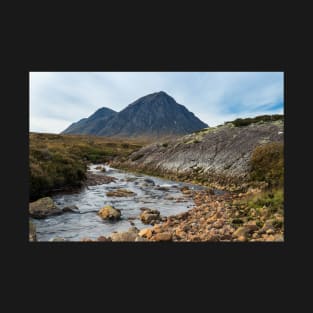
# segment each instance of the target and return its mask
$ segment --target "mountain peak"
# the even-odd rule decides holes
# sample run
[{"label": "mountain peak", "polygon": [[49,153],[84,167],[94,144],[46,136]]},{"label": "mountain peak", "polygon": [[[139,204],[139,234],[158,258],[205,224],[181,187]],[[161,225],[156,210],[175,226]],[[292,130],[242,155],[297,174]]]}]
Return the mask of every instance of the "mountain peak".
[{"label": "mountain peak", "polygon": [[111,109],[106,107],[102,107],[97,110],[91,115],[88,117],[91,118],[97,116],[105,116],[109,115],[116,113],[117,113],[117,112]]},{"label": "mountain peak", "polygon": [[167,93],[163,91],[158,91],[160,92],[156,92],[157,95],[166,96],[170,97]]},{"label": "mountain peak", "polygon": [[124,109],[118,113],[112,111],[110,118],[105,118],[105,124],[102,115],[107,115],[107,111],[104,107],[98,110],[87,119],[94,125],[87,130],[93,130],[92,135],[107,136],[130,137],[138,137],[142,136],[149,137],[161,137],[175,135],[182,135],[190,133],[200,129],[208,127],[208,125],[204,123],[199,119],[183,105],[177,103],[174,98],[163,91],[159,91],[142,97],[136,100],[130,104]]}]

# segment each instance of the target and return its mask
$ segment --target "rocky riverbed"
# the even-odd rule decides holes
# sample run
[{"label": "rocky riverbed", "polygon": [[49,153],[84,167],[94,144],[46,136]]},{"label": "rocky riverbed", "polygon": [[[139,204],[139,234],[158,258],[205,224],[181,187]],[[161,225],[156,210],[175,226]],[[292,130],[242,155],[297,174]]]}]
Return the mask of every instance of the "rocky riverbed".
[{"label": "rocky riverbed", "polygon": [[168,216],[185,212],[194,206],[194,201],[190,195],[181,191],[182,187],[193,191],[204,189],[203,187],[185,183],[181,183],[155,177],[121,171],[104,165],[91,165],[88,171],[85,186],[79,190],[68,192],[57,193],[50,197],[43,198],[31,203],[29,211],[31,216],[32,230],[36,227],[36,236],[32,235],[30,239],[36,238],[37,241],[85,241],[101,239],[111,236],[114,232],[126,232],[131,226],[139,230],[165,221]]},{"label": "rocky riverbed", "polygon": [[181,190],[189,196],[193,197],[195,205],[191,210],[167,217],[160,223],[155,224],[154,226],[141,229],[135,227],[131,227],[127,230],[119,232],[114,232],[108,236],[101,236],[94,240],[90,238],[83,238],[82,241],[95,241],[158,242],[254,242],[280,242],[284,241],[284,235],[282,226],[283,218],[282,214],[278,213],[272,214],[264,208],[258,212],[256,210],[238,206],[237,201],[241,199],[249,196],[249,191],[245,194],[236,194],[232,193],[216,194],[212,190],[194,191],[186,188]]},{"label": "rocky riverbed", "polygon": [[[86,242],[99,241],[104,242],[109,241],[154,242],[158,241],[179,242],[231,242],[284,241],[283,224],[284,217],[282,212],[272,212],[270,208],[262,207],[256,209],[242,204],[247,202],[248,198],[262,191],[250,189],[245,193],[224,192],[183,183],[177,183],[154,177],[128,173],[107,167],[105,173],[99,167],[91,166],[90,171],[91,185],[76,193],[57,194],[51,198],[43,198],[30,205],[30,214],[34,217],[30,224],[30,241],[81,241]],[[107,178],[99,178],[106,174]],[[97,180],[99,184],[93,184]]]}]

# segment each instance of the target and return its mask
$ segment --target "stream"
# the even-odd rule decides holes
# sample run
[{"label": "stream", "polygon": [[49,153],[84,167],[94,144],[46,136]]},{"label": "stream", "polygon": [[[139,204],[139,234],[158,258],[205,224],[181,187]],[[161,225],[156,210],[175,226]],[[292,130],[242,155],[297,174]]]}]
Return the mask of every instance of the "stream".
[{"label": "stream", "polygon": [[[116,231],[127,231],[132,225],[139,229],[151,227],[142,223],[139,218],[141,212],[140,208],[144,207],[159,210],[162,217],[179,214],[188,210],[193,207],[194,203],[192,198],[183,195],[180,190],[183,186],[187,186],[191,189],[200,191],[203,187],[196,185],[180,182],[176,182],[156,177],[141,174],[125,172],[102,164],[100,165],[106,169],[104,173],[98,168],[99,164],[94,164],[89,166],[88,171],[94,174],[101,175],[106,175],[117,178],[115,182],[85,187],[76,192],[68,193],[59,193],[52,196],[53,199],[60,208],[73,205],[77,206],[80,212],[79,214],[68,212],[61,215],[49,217],[45,219],[31,219],[36,226],[38,241],[50,241],[57,237],[63,238],[67,241],[79,241],[85,237],[95,239],[101,236],[107,236]],[[98,210],[106,205],[111,205],[116,208],[121,210],[121,219],[117,221],[104,221],[97,214]],[[106,196],[106,192],[120,188],[127,189],[136,193],[136,196],[124,197],[110,197]]]}]

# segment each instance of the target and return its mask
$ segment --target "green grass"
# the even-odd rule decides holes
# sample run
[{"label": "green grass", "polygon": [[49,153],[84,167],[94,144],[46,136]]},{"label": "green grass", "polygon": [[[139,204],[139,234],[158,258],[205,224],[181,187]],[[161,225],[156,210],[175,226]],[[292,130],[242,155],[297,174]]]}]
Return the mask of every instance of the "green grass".
[{"label": "green grass", "polygon": [[[275,121],[284,119],[284,116],[279,114],[274,114],[276,115],[262,115],[252,118],[239,118],[231,122],[236,128],[237,127],[247,126],[253,123],[264,122]],[[230,123],[230,122],[226,122],[226,123]]]},{"label": "green grass", "polygon": [[268,184],[269,188],[276,188],[282,186],[284,181],[284,154],[283,143],[279,142],[272,142],[256,147],[252,153],[250,163],[251,167],[251,171],[250,176],[253,181],[264,181]]},{"label": "green grass", "polygon": [[277,189],[263,192],[252,196],[246,203],[249,208],[258,208],[265,207],[269,209],[271,213],[280,212],[283,210],[284,200],[284,195],[283,190],[284,189],[281,188]]},{"label": "green grass", "polygon": [[69,187],[79,186],[86,177],[87,163],[102,163],[110,160],[117,156],[127,156],[142,146],[142,143],[132,142],[125,143],[121,140],[101,137],[97,137],[74,135],[60,135],[50,134],[30,133],[29,138],[29,165],[30,187],[30,199],[34,200],[51,192],[52,190]]}]

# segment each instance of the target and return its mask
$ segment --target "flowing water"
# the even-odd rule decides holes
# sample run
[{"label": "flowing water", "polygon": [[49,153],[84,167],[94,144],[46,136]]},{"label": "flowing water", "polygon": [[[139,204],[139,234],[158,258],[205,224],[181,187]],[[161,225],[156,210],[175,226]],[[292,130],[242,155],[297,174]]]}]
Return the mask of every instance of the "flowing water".
[{"label": "flowing water", "polygon": [[[159,210],[162,217],[173,215],[189,210],[194,204],[192,199],[183,195],[180,190],[181,187],[187,186],[191,189],[198,190],[203,189],[203,187],[186,183],[172,181],[156,177],[126,172],[102,165],[106,169],[105,173],[95,167],[99,165],[90,165],[88,171],[98,175],[108,175],[116,178],[115,182],[86,187],[81,190],[74,193],[62,193],[56,194],[52,197],[56,204],[61,208],[72,205],[77,206],[80,212],[79,214],[70,212],[40,220],[32,219],[36,226],[38,241],[49,241],[56,237],[61,237],[68,241],[78,241],[85,237],[95,239],[101,236],[107,236],[114,231],[125,231],[131,227],[131,222],[139,229],[151,227],[142,223],[139,218],[141,212],[140,208],[145,207]],[[118,221],[104,221],[97,214],[98,210],[106,205],[111,205],[121,210],[121,219]],[[106,196],[106,192],[120,188],[124,188],[135,192],[136,196],[124,197],[110,197]]]}]

